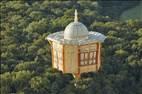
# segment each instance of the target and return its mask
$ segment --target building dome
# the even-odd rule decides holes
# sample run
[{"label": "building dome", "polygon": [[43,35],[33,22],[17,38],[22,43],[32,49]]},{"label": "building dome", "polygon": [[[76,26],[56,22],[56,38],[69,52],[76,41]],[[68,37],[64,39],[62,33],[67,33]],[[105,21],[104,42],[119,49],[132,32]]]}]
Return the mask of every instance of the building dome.
[{"label": "building dome", "polygon": [[79,22],[72,22],[65,28],[64,33],[64,39],[72,40],[76,39],[74,40],[79,39],[83,39],[88,37],[88,33],[89,33],[85,25]]},{"label": "building dome", "polygon": [[68,25],[67,26],[64,31],[64,39],[71,40],[75,40],[84,39],[88,38],[88,34],[89,34],[88,30],[86,26],[80,22],[78,22],[77,13],[76,9],[75,11],[75,17],[74,22],[72,22]]}]

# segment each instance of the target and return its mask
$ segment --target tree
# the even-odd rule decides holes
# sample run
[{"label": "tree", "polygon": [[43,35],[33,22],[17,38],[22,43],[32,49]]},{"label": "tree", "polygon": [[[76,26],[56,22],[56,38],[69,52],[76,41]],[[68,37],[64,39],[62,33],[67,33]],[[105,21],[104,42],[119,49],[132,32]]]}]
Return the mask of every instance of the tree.
[{"label": "tree", "polygon": [[50,93],[50,81],[44,77],[45,78],[43,78],[39,76],[37,76],[33,77],[30,81],[30,85],[32,89],[37,93],[35,94],[39,94],[40,93],[41,94]]}]

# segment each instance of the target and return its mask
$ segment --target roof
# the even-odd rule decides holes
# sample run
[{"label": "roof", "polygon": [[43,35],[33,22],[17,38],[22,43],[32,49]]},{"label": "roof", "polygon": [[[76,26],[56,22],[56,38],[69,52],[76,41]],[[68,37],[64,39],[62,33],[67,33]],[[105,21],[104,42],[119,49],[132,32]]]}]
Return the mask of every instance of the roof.
[{"label": "roof", "polygon": [[64,39],[64,32],[63,31],[59,31],[61,32],[57,32],[49,35],[47,36],[49,37],[45,38],[51,41],[57,42],[61,44],[77,45],[81,45],[86,44],[97,42],[104,42],[104,41],[106,37],[102,34],[98,32],[90,31],[88,35],[88,38],[79,40],[70,40]]},{"label": "roof", "polygon": [[78,22],[78,14],[76,9],[75,12],[74,22],[72,22],[68,25],[66,27],[64,31],[64,39],[71,40],[73,40],[84,39],[88,37],[88,30],[86,26],[80,22]]},{"label": "roof", "polygon": [[64,31],[64,38],[68,40],[76,40],[86,38],[88,37],[88,32],[87,27],[83,24],[79,22],[72,22],[68,25],[67,26]]},{"label": "roof", "polygon": [[75,15],[74,22],[72,22],[68,25],[67,26],[64,31],[57,32],[49,35],[46,39],[56,42],[63,44],[77,45],[88,44],[94,42],[102,42],[104,41],[106,37],[102,34],[98,32],[91,31],[89,32],[86,26],[80,22],[78,22],[77,11],[76,9],[75,11]]}]

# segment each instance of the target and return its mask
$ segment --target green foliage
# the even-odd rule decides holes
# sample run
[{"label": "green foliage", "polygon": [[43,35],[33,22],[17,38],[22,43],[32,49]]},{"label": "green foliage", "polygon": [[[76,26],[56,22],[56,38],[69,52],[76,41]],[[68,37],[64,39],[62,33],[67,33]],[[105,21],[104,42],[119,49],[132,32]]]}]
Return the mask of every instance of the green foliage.
[{"label": "green foliage", "polygon": [[128,55],[128,52],[124,50],[120,49],[120,50],[115,51],[115,54],[118,56],[124,57]]},{"label": "green foliage", "polygon": [[24,63],[21,62],[15,66],[15,70],[17,71],[26,70],[35,70],[37,66],[37,62],[22,62]]},{"label": "green foliage", "polygon": [[[1,22],[1,34],[0,38],[1,44],[1,67],[0,76],[1,80],[0,82],[1,86],[0,90],[2,94],[8,94],[12,93],[21,94],[142,94],[142,61],[141,57],[142,49],[142,22],[138,20],[129,20],[125,22],[116,21],[124,10],[137,4],[137,0],[135,4],[130,4],[125,1],[111,1],[107,2],[103,0],[95,1],[81,1],[83,0],[75,1],[50,1],[46,0],[42,1],[29,0],[13,1],[4,0],[0,2],[1,10],[0,8]],[[48,34],[59,31],[64,30],[66,25],[73,21],[74,11],[75,8],[77,8],[79,12],[79,20],[85,24],[88,28],[90,30],[96,31],[105,34],[107,38],[102,46],[102,62],[101,69],[96,73],[92,72],[83,74],[81,79],[75,80],[71,74],[65,74],[55,69],[51,69],[51,49],[49,43],[45,39]],[[112,6],[113,7],[107,7],[105,6]]]},{"label": "green foliage", "polygon": [[45,92],[48,93],[50,89],[50,81],[48,79],[40,77],[41,76],[37,76],[33,77],[30,81],[30,86],[37,94],[40,93],[44,94]]}]

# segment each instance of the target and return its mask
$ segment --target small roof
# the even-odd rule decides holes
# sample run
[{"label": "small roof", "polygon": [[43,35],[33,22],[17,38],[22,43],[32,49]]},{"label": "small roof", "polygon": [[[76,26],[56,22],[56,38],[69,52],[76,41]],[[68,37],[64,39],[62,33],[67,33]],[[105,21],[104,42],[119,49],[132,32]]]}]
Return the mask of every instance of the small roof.
[{"label": "small roof", "polygon": [[64,31],[57,32],[49,35],[46,39],[49,40],[57,42],[63,44],[78,45],[86,44],[94,42],[102,42],[104,41],[106,37],[102,34],[97,32],[92,31],[88,32],[88,30],[86,26],[80,22],[78,22],[77,11],[76,9],[75,11],[75,15],[74,22],[72,22],[68,25],[67,26]]},{"label": "small roof", "polygon": [[81,39],[88,38],[88,31],[85,25],[79,22],[72,22],[68,25],[67,26],[64,31],[64,39],[71,40],[77,40]]}]

